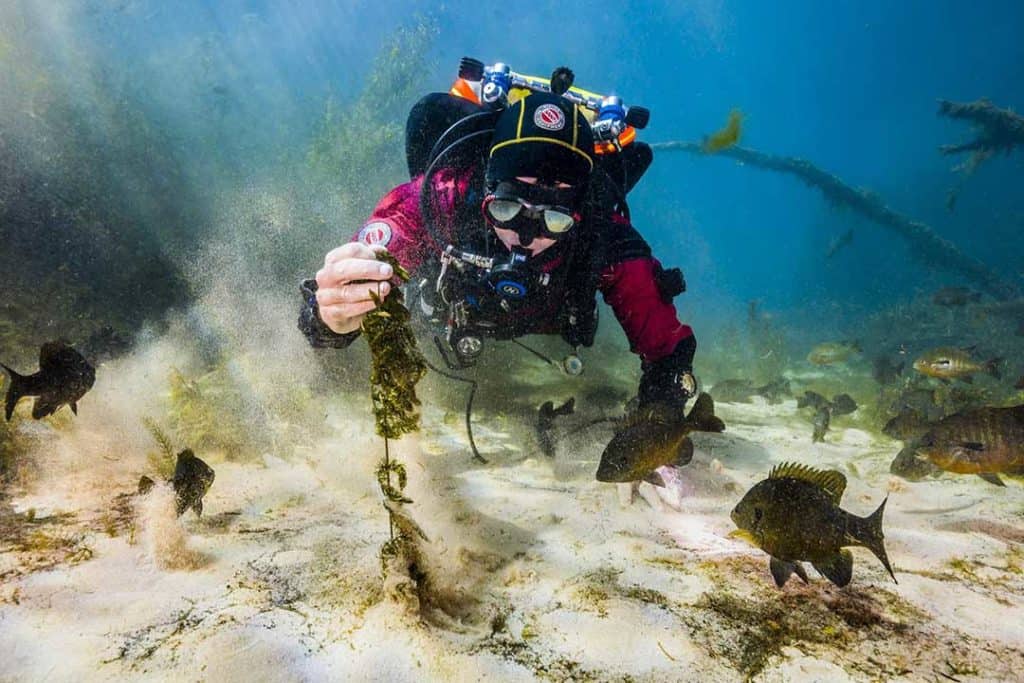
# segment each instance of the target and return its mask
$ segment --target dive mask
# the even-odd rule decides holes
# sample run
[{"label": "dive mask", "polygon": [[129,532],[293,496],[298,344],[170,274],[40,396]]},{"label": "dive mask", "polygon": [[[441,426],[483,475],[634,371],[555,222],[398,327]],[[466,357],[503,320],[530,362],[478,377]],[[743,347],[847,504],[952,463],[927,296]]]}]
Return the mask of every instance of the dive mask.
[{"label": "dive mask", "polygon": [[516,232],[525,247],[537,236],[559,239],[569,232],[581,218],[571,207],[575,192],[572,188],[561,190],[518,182],[501,182],[496,189],[485,197],[482,207],[485,219],[491,226]]}]

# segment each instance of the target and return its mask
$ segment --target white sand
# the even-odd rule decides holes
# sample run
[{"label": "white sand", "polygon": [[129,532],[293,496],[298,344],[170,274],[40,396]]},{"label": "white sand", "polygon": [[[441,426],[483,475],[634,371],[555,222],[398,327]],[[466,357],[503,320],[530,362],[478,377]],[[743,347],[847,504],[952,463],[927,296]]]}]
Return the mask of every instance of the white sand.
[{"label": "white sand", "polygon": [[[69,431],[56,433],[35,480],[6,500],[8,520],[34,508],[31,529],[65,537],[67,549],[42,551],[57,563],[48,570],[10,536],[0,548],[0,681],[212,680],[229,681],[384,680],[392,681],[537,680],[742,680],[747,672],[764,681],[922,680],[1010,680],[1024,670],[1024,552],[1021,545],[1024,490],[1015,482],[1001,490],[973,477],[891,485],[888,464],[900,444],[840,424],[823,444],[810,444],[810,426],[790,402],[780,405],[721,405],[727,434],[697,436],[698,453],[677,484],[680,510],[651,508],[640,495],[624,509],[613,486],[592,482],[601,435],[562,442],[556,463],[534,455],[512,435],[482,424],[475,438],[493,461],[487,468],[470,462],[459,425],[444,426],[440,414],[427,408],[424,435],[398,444],[398,456],[409,469],[409,510],[432,542],[423,546],[432,593],[419,620],[382,593],[378,549],[387,536],[387,521],[372,472],[382,448],[368,425],[332,417],[338,435],[306,459],[286,461],[268,453],[259,464],[218,463],[203,518],[162,516],[155,507],[169,504],[167,490],[145,503],[131,530],[110,530],[111,500],[132,490],[145,465],[142,456],[121,455],[114,461],[81,457],[115,441],[125,450],[126,426],[111,434],[89,432],[81,417]],[[838,468],[850,478],[842,507],[866,516],[889,494],[885,523],[888,551],[900,582],[896,586],[868,550],[855,549],[854,583],[839,591],[810,570],[813,584],[774,588],[765,554],[725,538],[732,526],[727,513],[747,488],[785,459]],[[913,512],[967,506],[955,512]]]}]

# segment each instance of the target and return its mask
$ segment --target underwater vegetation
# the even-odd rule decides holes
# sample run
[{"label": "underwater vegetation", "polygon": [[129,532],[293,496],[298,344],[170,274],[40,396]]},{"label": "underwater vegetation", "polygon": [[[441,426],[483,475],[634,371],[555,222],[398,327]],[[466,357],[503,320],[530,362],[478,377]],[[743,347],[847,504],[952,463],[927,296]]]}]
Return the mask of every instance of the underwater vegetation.
[{"label": "underwater vegetation", "polygon": [[711,154],[718,153],[739,143],[742,131],[743,114],[737,109],[735,109],[730,112],[726,125],[722,128],[708,136],[704,141],[702,145],[703,152]]},{"label": "underwater vegetation", "polygon": [[939,114],[951,118],[971,122],[974,127],[974,139],[964,143],[939,146],[940,153],[947,156],[970,152],[968,159],[953,169],[961,174],[961,181],[947,193],[946,208],[952,213],[962,187],[983,163],[999,152],[1009,154],[1018,146],[1024,145],[1024,118],[1010,109],[1001,109],[985,98],[968,103],[959,103],[946,100],[939,100]]}]

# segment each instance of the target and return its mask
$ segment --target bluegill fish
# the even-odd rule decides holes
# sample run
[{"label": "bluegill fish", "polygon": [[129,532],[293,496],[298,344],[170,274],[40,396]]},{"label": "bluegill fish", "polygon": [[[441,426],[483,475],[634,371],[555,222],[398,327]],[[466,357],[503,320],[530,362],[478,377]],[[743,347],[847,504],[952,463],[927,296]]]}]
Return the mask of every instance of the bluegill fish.
[{"label": "bluegill fish", "polygon": [[197,517],[202,515],[203,507],[203,499],[214,481],[215,473],[213,469],[202,460],[194,455],[190,449],[185,449],[178,454],[175,470],[171,482],[176,495],[176,510],[178,517],[189,509],[193,510]]},{"label": "bluegill fish", "polygon": [[706,393],[701,392],[689,414],[684,417],[681,410],[662,404],[655,404],[641,409],[620,423],[613,438],[603,452],[596,476],[597,481],[620,483],[645,480],[663,487],[664,482],[655,470],[666,465],[680,466],[689,463],[693,455],[693,445],[687,436],[694,431],[722,432],[725,426],[721,419],[715,416],[713,399]]},{"label": "bluegill fish", "polygon": [[882,522],[886,500],[869,517],[863,518],[844,511],[838,506],[846,486],[845,475],[835,470],[820,470],[794,463],[783,463],[773,468],[767,478],[752,487],[732,511],[731,518],[738,528],[730,536],[748,541],[770,555],[770,569],[776,584],[782,587],[794,572],[806,582],[808,577],[800,562],[810,562],[818,572],[840,587],[847,585],[852,577],[853,557],[845,546],[862,546],[868,548],[883,564],[895,581],[895,577],[885,551]]},{"label": "bluegill fish", "polygon": [[962,411],[938,421],[916,443],[916,452],[945,471],[963,474],[975,474],[996,485],[1004,485],[998,474],[1024,475],[1024,405],[1010,407],[987,407]]},{"label": "bluegill fish", "polygon": [[927,376],[943,380],[958,379],[970,383],[973,374],[984,371],[996,378],[1000,378],[998,366],[1002,359],[996,358],[983,362],[976,361],[972,356],[970,350],[950,347],[939,347],[926,352],[915,360],[913,366],[915,370]]},{"label": "bluegill fish", "polygon": [[6,365],[0,364],[10,377],[10,383],[6,396],[5,414],[7,421],[12,418],[16,404],[22,397],[37,396],[32,412],[32,418],[38,419],[52,414],[63,405],[69,405],[77,415],[77,401],[92,388],[95,380],[95,369],[80,353],[63,341],[54,341],[43,344],[40,351],[39,371],[27,376],[21,375]]}]

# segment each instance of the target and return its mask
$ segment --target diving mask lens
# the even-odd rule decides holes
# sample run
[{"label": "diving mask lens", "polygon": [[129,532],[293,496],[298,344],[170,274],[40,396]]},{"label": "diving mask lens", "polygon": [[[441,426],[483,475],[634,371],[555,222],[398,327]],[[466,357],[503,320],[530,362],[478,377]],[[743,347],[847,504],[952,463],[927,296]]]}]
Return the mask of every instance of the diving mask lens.
[{"label": "diving mask lens", "polygon": [[561,211],[554,209],[545,209],[543,213],[545,224],[547,228],[551,233],[560,234],[566,232],[574,225],[575,221],[574,217]]},{"label": "diving mask lens", "polygon": [[519,202],[501,199],[494,199],[487,205],[487,209],[492,218],[499,222],[503,223],[513,220],[519,213],[523,206]]}]

